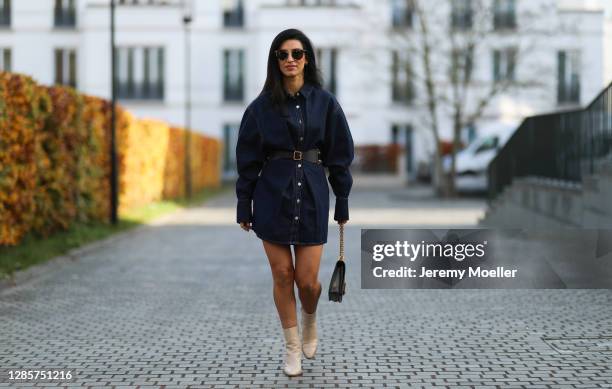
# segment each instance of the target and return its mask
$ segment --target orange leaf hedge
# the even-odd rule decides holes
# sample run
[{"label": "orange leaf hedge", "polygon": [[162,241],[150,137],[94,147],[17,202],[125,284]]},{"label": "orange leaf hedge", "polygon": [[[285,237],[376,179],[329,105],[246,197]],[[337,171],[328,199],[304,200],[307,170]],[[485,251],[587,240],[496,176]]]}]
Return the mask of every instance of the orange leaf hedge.
[{"label": "orange leaf hedge", "polygon": [[[109,101],[79,93],[72,88],[61,86],[46,87],[38,84],[29,76],[4,72],[0,72],[0,245],[16,245],[29,233],[45,238],[57,231],[67,229],[75,222],[108,222],[110,213],[110,128],[111,106]],[[159,120],[139,119],[121,107],[117,106],[116,140],[119,175],[119,213],[157,200],[184,197],[185,129],[171,126]],[[220,183],[220,167],[221,145],[220,140],[191,131],[191,173],[192,189],[196,191],[206,187],[218,187]]]}]

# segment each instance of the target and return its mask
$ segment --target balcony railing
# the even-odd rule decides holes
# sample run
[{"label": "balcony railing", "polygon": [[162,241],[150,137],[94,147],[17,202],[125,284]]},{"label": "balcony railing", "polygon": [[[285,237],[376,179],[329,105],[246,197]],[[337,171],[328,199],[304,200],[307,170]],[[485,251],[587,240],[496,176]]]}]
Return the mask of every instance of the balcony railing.
[{"label": "balcony railing", "polygon": [[240,86],[236,86],[226,85],[224,88],[224,101],[242,101],[244,98],[244,91],[242,87]]},{"label": "balcony railing", "polygon": [[494,30],[511,30],[516,28],[516,16],[514,12],[494,12]]},{"label": "balcony railing", "polygon": [[5,27],[10,26],[11,24],[11,11],[10,7],[4,7],[0,8],[0,26]]},{"label": "balcony railing", "polygon": [[406,2],[404,7],[398,6],[396,2],[392,10],[392,28],[413,28],[414,14],[414,6],[412,2]]},{"label": "balcony railing", "polygon": [[117,94],[118,98],[123,99],[146,100],[163,100],[164,96],[163,82],[151,83],[130,83],[122,82],[118,83]]},{"label": "balcony railing", "polygon": [[526,118],[488,166],[489,190],[489,197],[493,198],[502,191],[504,187],[510,184],[515,177],[528,176],[546,177],[568,181],[581,182],[584,176],[595,172],[598,165],[612,160],[612,83],[585,109],[566,111],[534,116]]},{"label": "balcony railing", "polygon": [[119,0],[117,5],[124,5],[145,6],[149,5],[158,6],[181,6],[183,0]]},{"label": "balcony railing", "polygon": [[472,13],[470,10],[465,10],[457,11],[453,10],[451,14],[451,25],[452,29],[459,30],[464,30],[471,29],[473,20]]},{"label": "balcony railing", "polygon": [[235,9],[230,11],[225,11],[223,14],[223,23],[225,27],[242,27],[244,24],[244,13],[243,8],[240,6]]},{"label": "balcony railing", "polygon": [[392,84],[392,98],[393,102],[400,103],[408,104],[409,105],[413,103],[415,98],[415,93],[413,84],[410,82],[403,84]]},{"label": "balcony railing", "polygon": [[559,104],[568,103],[580,103],[580,82],[578,77],[573,77],[571,82],[560,82],[558,86],[557,96],[557,100]]},{"label": "balcony railing", "polygon": [[73,8],[56,8],[54,14],[54,24],[56,27],[60,27],[64,28],[69,27],[76,27],[76,10]]}]

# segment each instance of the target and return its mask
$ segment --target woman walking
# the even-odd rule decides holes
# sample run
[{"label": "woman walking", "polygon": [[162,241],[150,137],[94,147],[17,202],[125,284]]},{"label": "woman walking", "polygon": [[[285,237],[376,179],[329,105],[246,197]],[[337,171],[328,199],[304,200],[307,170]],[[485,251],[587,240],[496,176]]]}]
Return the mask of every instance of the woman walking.
[{"label": "woman walking", "polygon": [[[262,92],[246,108],[240,126],[236,149],[238,177],[236,184],[237,204],[237,222],[246,231],[252,229],[261,240],[272,271],[274,300],[282,326],[286,349],[283,370],[289,377],[302,374],[301,357],[314,358],[318,343],[315,318],[317,305],[322,289],[318,276],[323,244],[327,243],[329,210],[329,189],[326,178],[326,168],[328,179],[336,198],[334,220],[341,224],[348,222],[348,197],[353,183],[349,168],[354,156],[353,141],[345,115],[336,98],[323,88],[312,44],[304,33],[296,29],[281,31],[274,39],[270,47],[267,64],[267,77]],[[301,304],[301,341],[297,321],[294,282],[296,283]],[[295,267],[290,246],[294,247]]]}]

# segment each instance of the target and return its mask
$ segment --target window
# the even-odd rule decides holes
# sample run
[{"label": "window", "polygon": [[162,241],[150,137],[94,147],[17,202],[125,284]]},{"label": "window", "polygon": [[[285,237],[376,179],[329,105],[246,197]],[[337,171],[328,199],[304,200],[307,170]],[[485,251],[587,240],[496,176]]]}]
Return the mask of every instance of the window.
[{"label": "window", "polygon": [[133,5],[171,5],[177,1],[175,0],[120,0],[117,2],[121,5],[126,5],[124,4]]},{"label": "window", "polygon": [[337,5],[337,1],[335,0],[287,0],[287,5],[302,6],[333,6]]},{"label": "window", "polygon": [[474,123],[473,122],[465,125],[466,126],[462,129],[461,136],[461,140],[467,145],[471,144],[474,140],[476,137],[476,127]]},{"label": "window", "polygon": [[391,129],[391,143],[403,147],[405,158],[405,171],[413,178],[415,173],[414,164],[414,132],[411,124],[392,124]]},{"label": "window", "polygon": [[323,75],[324,87],[333,94],[336,94],[336,87],[337,83],[336,78],[337,48],[330,48],[322,49],[318,48],[316,55],[317,61]]},{"label": "window", "polygon": [[0,26],[10,26],[11,24],[11,4],[10,0],[0,0]]},{"label": "window", "polygon": [[244,17],[243,4],[242,0],[223,0],[223,23],[225,27],[242,27],[244,24]]},{"label": "window", "polygon": [[406,56],[404,51],[400,52],[395,50],[392,53],[392,100],[395,102],[401,102],[409,104],[413,102],[415,93],[414,88],[412,67],[410,62]]},{"label": "window", "polygon": [[76,88],[76,49],[71,49],[59,48],[55,50],[55,84],[67,85]]},{"label": "window", "polygon": [[0,71],[5,71],[10,72],[12,68],[11,67],[11,49],[9,48],[0,48]]},{"label": "window", "polygon": [[392,0],[392,26],[396,28],[403,28],[401,27],[411,28],[413,27],[414,7],[414,0]]},{"label": "window", "polygon": [[461,83],[469,84],[473,72],[474,62],[473,47],[470,46],[466,48],[453,50],[450,74],[452,84]]},{"label": "window", "polygon": [[479,153],[497,149],[499,145],[499,137],[494,135],[484,138],[483,139],[474,152],[474,154],[479,154]]},{"label": "window", "polygon": [[54,17],[54,25],[57,27],[74,27],[76,24],[76,17],[75,0],[55,0]]},{"label": "window", "polygon": [[224,173],[230,175],[237,171],[236,158],[236,151],[237,139],[239,131],[239,123],[232,124],[225,124],[223,129],[224,139]]},{"label": "window", "polygon": [[568,51],[558,51],[558,103],[580,103],[580,54],[578,50],[572,50]]},{"label": "window", "polygon": [[515,80],[515,68],[517,51],[516,48],[508,48],[501,50],[493,50],[493,79],[497,82],[505,80],[507,81],[511,81]]},{"label": "window", "polygon": [[494,30],[508,29],[512,29],[516,28],[516,0],[495,0],[494,5]]},{"label": "window", "polygon": [[164,96],[164,47],[118,47],[116,56],[117,94],[119,98],[128,99],[142,99],[163,100]]},{"label": "window", "polygon": [[451,12],[451,25],[453,29],[470,29],[472,26],[472,4],[471,0],[452,0],[451,3],[452,7]]},{"label": "window", "polygon": [[242,101],[244,97],[244,50],[240,49],[228,49],[224,51],[224,101]]}]

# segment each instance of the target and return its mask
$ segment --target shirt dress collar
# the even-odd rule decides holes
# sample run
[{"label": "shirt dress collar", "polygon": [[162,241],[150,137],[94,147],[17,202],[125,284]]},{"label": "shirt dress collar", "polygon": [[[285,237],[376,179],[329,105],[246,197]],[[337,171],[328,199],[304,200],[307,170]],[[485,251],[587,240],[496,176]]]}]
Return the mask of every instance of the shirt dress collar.
[{"label": "shirt dress collar", "polygon": [[[304,82],[303,86],[300,89],[296,94],[295,96],[302,95],[305,97],[308,97],[312,89],[313,88],[311,84],[307,82]],[[288,92],[285,89],[285,93],[287,97],[294,97],[294,95],[292,95]]]}]

